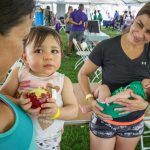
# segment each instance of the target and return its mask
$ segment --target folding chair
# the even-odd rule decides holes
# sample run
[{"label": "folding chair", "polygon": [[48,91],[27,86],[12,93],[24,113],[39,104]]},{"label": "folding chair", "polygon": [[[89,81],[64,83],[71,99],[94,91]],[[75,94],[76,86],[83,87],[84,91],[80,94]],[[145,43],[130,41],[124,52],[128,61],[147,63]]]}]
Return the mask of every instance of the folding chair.
[{"label": "folding chair", "polygon": [[87,51],[92,52],[92,51],[94,47],[91,47],[93,46],[89,44],[91,43],[88,43],[84,41],[84,42],[81,43],[81,47],[83,51]]},{"label": "folding chair", "polygon": [[[90,53],[90,51],[82,50],[84,49],[80,48],[80,46],[78,44],[76,39],[73,39],[73,44],[74,44],[77,51],[76,54],[80,57],[75,64],[75,68],[73,69],[77,69],[77,67],[83,63],[85,61],[86,61],[87,58]],[[81,46],[82,48],[82,44],[81,42]]]},{"label": "folding chair", "polygon": [[95,80],[97,80],[97,82],[101,83],[102,79],[101,81],[102,68],[100,67],[94,72],[94,76],[91,82],[94,83]]},{"label": "folding chair", "polygon": [[150,110],[148,110],[146,115],[145,116],[147,117],[144,117],[144,123],[145,127],[149,130],[145,130],[143,134],[142,136],[141,134],[141,150],[148,150],[149,149],[150,150],[150,142],[148,143],[149,145],[146,145],[144,141],[144,140],[149,138],[150,140]]},{"label": "folding chair", "polygon": [[[93,83],[95,80],[98,80],[99,83],[101,83],[101,79],[102,69],[100,66],[94,73],[94,77],[91,82]],[[94,47],[93,47],[86,42],[84,40],[83,44],[82,42],[81,45],[82,50],[86,51],[85,50],[89,52],[90,53],[91,53]]]},{"label": "folding chair", "polygon": [[[21,58],[17,60],[11,67],[7,73],[5,80],[7,78],[12,70],[18,67],[19,67],[23,66],[23,62],[22,62]],[[1,86],[1,85],[0,84],[0,86]]]},{"label": "folding chair", "polygon": [[60,27],[59,31],[63,31],[61,30],[65,31],[65,26],[67,26],[60,21]]},{"label": "folding chair", "polygon": [[11,70],[15,69],[15,68],[23,66],[23,62],[22,62],[21,58],[19,59],[15,62],[11,68]]}]

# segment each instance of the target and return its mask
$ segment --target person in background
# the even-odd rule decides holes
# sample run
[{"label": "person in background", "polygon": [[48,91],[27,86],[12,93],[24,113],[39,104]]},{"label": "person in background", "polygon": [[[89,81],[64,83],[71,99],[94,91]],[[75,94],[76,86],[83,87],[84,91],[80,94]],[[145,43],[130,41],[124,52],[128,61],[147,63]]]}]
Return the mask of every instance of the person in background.
[{"label": "person in background", "polygon": [[[70,79],[63,74],[57,72],[61,65],[62,49],[63,45],[60,37],[58,33],[54,30],[50,28],[43,26],[39,26],[37,27],[33,27],[30,32],[28,36],[24,40],[24,48],[23,59],[26,66],[15,68],[10,75],[4,84],[1,89],[1,93],[5,94],[8,98],[17,104],[22,106],[24,110],[28,112],[32,107],[31,100],[26,95],[35,90],[35,95],[40,95],[40,90],[43,94],[45,89],[49,93],[46,93],[53,97],[46,98],[46,102],[43,104],[34,110],[39,109],[38,117],[36,114],[30,115],[33,121],[34,126],[36,135],[35,140],[39,149],[42,150],[48,149],[49,150],[60,150],[60,142],[64,124],[64,120],[68,120],[73,119],[77,117],[78,111],[78,106],[76,98],[73,92],[73,87]],[[45,115],[41,114],[45,112]]]},{"label": "person in background", "polygon": [[[0,64],[0,83],[4,82],[8,71],[15,62],[21,56],[23,48],[23,44],[22,43],[24,38],[28,33],[32,24],[33,20],[33,16],[34,2],[33,0],[0,0],[0,57],[1,55]],[[4,96],[0,93],[0,149],[3,150],[36,150],[36,145],[34,141],[34,131],[32,122],[30,118],[25,112]]]},{"label": "person in background", "polygon": [[66,23],[65,31],[67,34],[68,40],[69,38],[69,36],[71,28],[71,24],[69,22],[70,15],[73,11],[73,8],[74,7],[70,6],[68,7],[68,11],[65,15],[64,20],[65,25]]},{"label": "person in background", "polygon": [[102,113],[103,108],[97,104],[93,95],[90,88],[88,77],[97,70],[98,67],[102,66],[102,84],[106,84],[110,89],[111,93],[120,87],[125,86],[134,81],[141,81],[145,78],[149,78],[150,74],[150,16],[150,1],[139,10],[132,24],[129,29],[123,34],[110,39],[105,40],[99,43],[94,49],[89,56],[89,57],[82,67],[79,72],[78,79],[81,87],[85,95],[86,95],[86,99],[89,103],[92,109],[93,113],[90,123],[90,146],[91,150],[135,150],[136,146],[140,139],[140,137],[144,130],[144,124],[143,120],[146,109],[149,107],[148,102],[141,97],[131,92],[131,97],[133,97],[133,101],[125,98],[116,99],[114,103],[121,105],[125,107],[119,108],[114,109],[116,110],[120,110],[122,114],[129,113],[128,115],[114,119],[109,115]]},{"label": "person in background", "polygon": [[79,4],[79,9],[75,11],[73,11],[70,15],[70,19],[69,21],[72,25],[70,34],[69,39],[69,47],[67,53],[68,56],[70,56],[72,51],[73,41],[72,41],[74,37],[76,39],[80,47],[80,44],[82,40],[84,37],[84,31],[87,27],[88,23],[87,21],[88,21],[87,15],[83,12],[84,8],[84,5],[83,4]]},{"label": "person in background", "polygon": [[47,5],[44,13],[45,19],[45,26],[50,26],[51,17],[50,12],[50,7],[48,6]]},{"label": "person in background", "polygon": [[97,11],[95,9],[94,13],[94,17],[93,20],[98,20]]},{"label": "person in background", "polygon": [[101,29],[101,25],[103,18],[100,10],[98,10],[98,18],[100,26],[100,30]]},{"label": "person in background", "polygon": [[114,30],[116,28],[119,29],[119,25],[118,27],[119,21],[119,12],[116,10],[113,18],[112,21],[111,25]]},{"label": "person in background", "polygon": [[127,15],[125,20],[123,21],[125,21],[123,27],[122,32],[123,32],[128,28],[129,28],[131,24],[132,24],[134,19],[131,13],[131,11],[129,11]]}]

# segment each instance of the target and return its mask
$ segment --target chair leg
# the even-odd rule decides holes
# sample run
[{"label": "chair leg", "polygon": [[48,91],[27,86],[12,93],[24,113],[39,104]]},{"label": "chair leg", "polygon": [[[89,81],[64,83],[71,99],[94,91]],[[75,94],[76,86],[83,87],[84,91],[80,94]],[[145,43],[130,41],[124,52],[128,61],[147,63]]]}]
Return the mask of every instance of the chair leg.
[{"label": "chair leg", "polygon": [[75,67],[74,70],[77,69],[78,66],[82,63],[83,63],[84,60],[81,58],[75,63]]},{"label": "chair leg", "polygon": [[140,138],[141,140],[141,150],[145,150],[144,146],[144,142],[142,141],[144,141],[143,136],[142,134]]}]

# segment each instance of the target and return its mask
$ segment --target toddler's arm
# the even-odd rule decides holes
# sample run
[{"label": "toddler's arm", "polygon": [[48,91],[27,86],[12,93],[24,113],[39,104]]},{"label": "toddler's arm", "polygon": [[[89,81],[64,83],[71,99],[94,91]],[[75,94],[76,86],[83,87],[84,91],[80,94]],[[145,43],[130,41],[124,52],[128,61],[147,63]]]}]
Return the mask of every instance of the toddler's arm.
[{"label": "toddler's arm", "polygon": [[60,117],[59,117],[60,119],[69,120],[77,117],[78,113],[78,107],[79,109],[78,105],[77,100],[74,94],[73,90],[73,86],[71,80],[67,77],[65,77],[64,81],[64,85],[62,91],[62,97],[64,105],[61,109],[60,111],[61,113],[60,112]]}]

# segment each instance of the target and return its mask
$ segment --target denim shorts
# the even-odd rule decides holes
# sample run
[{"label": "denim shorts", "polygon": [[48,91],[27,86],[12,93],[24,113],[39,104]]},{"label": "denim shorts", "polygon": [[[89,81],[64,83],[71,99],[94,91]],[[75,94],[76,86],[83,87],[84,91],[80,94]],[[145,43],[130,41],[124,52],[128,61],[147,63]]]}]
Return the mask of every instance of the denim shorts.
[{"label": "denim shorts", "polygon": [[119,126],[110,124],[102,120],[97,116],[94,114],[93,113],[92,118],[89,125],[90,127],[90,129],[93,134],[98,137],[105,138],[111,138],[117,135],[123,137],[131,138],[133,137],[137,137],[143,134],[144,130],[144,121],[141,121],[135,124],[126,126]]},{"label": "denim shorts", "polygon": [[74,37],[77,41],[81,42],[82,42],[82,41],[84,37],[84,32],[82,31],[71,31],[69,36],[69,40],[72,41]]}]

